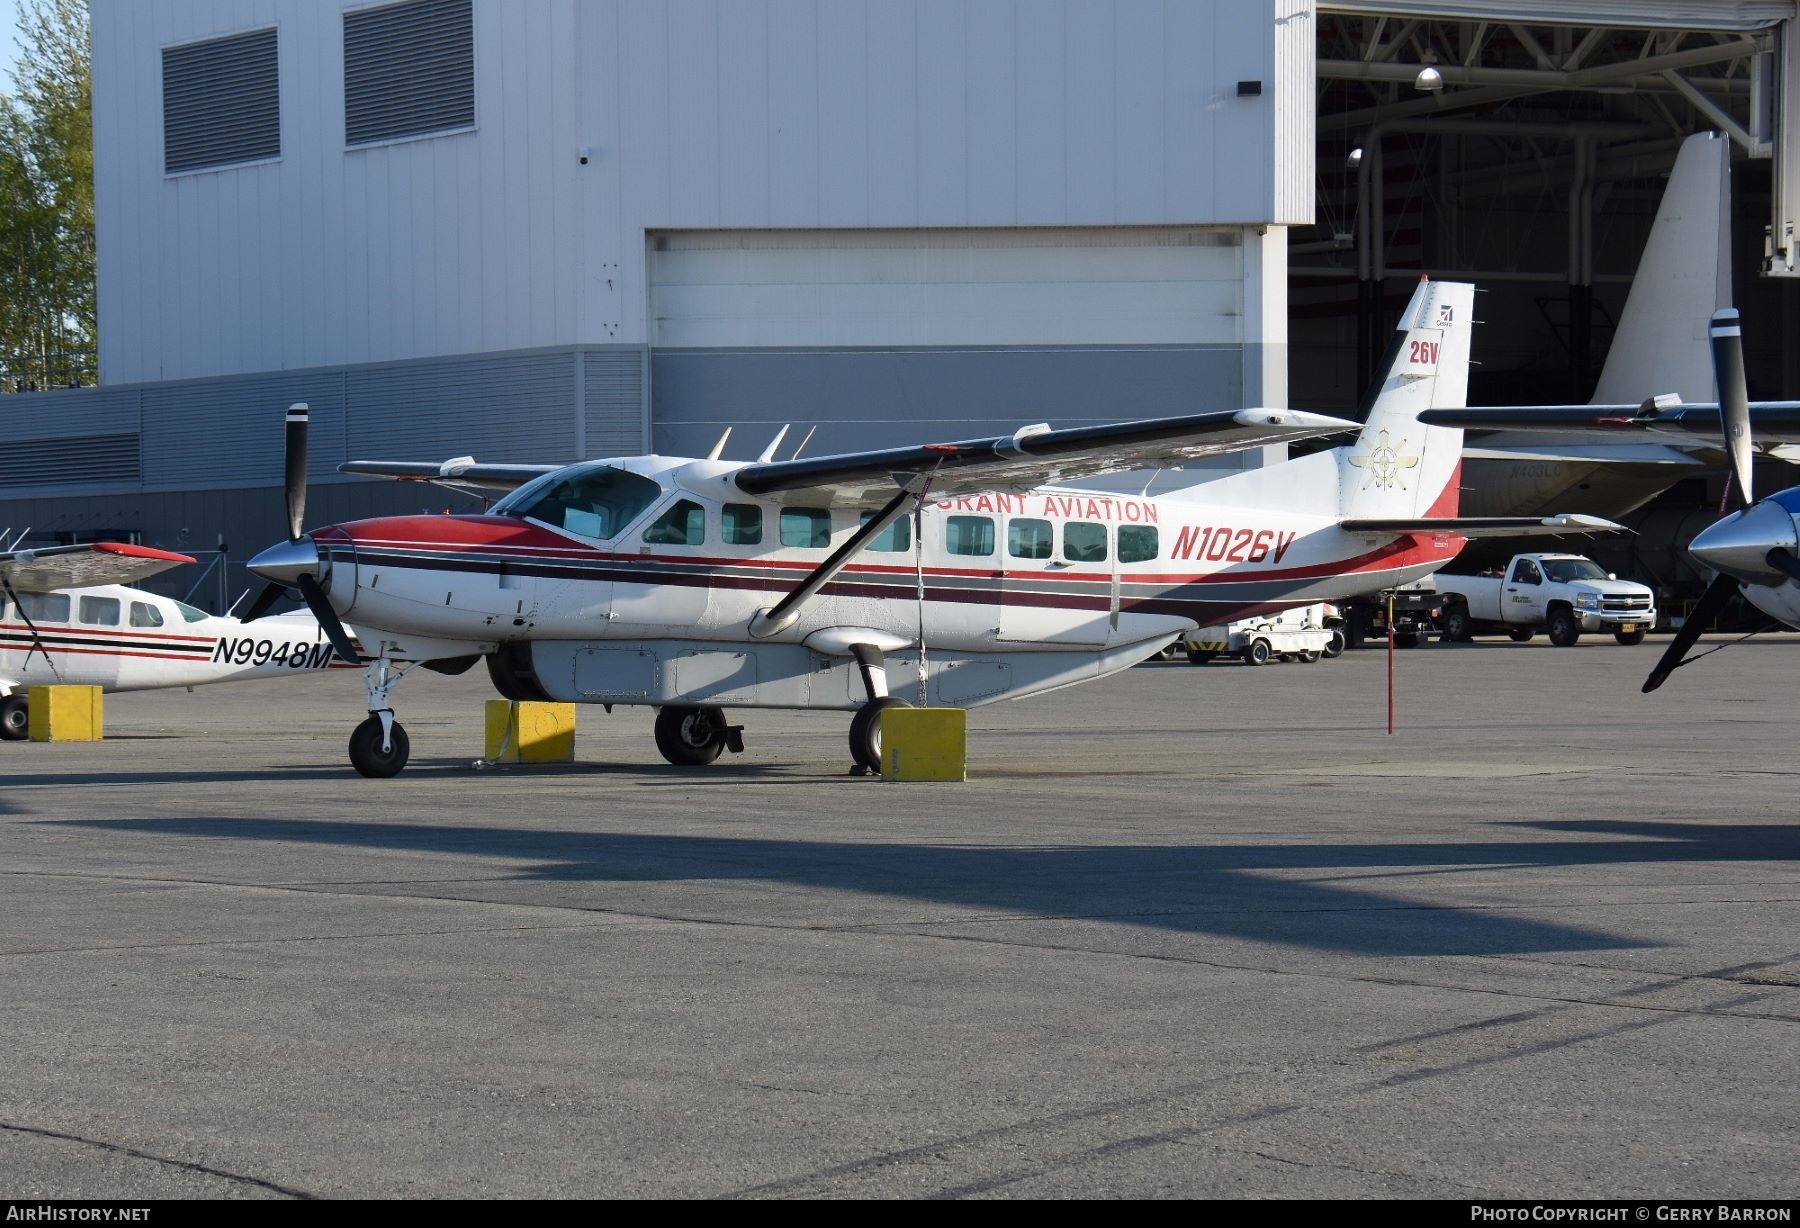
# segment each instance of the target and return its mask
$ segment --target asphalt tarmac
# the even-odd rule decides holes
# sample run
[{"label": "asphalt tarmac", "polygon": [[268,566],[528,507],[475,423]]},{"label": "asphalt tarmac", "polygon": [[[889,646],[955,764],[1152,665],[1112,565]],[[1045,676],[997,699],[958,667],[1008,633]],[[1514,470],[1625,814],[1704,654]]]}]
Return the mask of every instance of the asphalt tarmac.
[{"label": "asphalt tarmac", "polygon": [[1666,640],[1629,648],[1592,636],[1570,649],[1497,641],[1399,652],[1399,731],[1385,734],[1385,653],[1367,650],[1313,665],[1152,664],[1100,683],[971,712],[968,784],[900,784],[848,776],[843,715],[745,712],[747,752],[701,770],[668,768],[654,752],[647,709],[583,710],[575,766],[477,770],[487,678],[415,674],[394,691],[414,762],[395,780],[365,781],[346,766],[344,744],[365,703],[354,673],[109,697],[104,744],[0,744],[0,1197],[611,1196],[696,1197],[1800,1197],[1800,817],[1795,802],[1800,636],[1755,640],[1682,670],[1652,697],[1637,689]]}]

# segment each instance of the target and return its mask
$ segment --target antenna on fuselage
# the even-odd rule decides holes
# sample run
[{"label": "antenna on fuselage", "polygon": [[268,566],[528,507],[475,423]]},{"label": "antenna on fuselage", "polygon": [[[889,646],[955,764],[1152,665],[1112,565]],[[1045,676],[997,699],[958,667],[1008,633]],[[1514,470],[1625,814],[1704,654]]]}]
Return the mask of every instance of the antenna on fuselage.
[{"label": "antenna on fuselage", "polygon": [[728,425],[708,454],[706,459],[715,461],[721,458],[724,447],[732,432],[732,428]]},{"label": "antenna on fuselage", "polygon": [[817,429],[816,424],[809,429],[806,435],[794,451],[790,459],[798,459],[800,454],[813,436]]},{"label": "antenna on fuselage", "polygon": [[779,445],[789,430],[789,424],[784,424],[757,458],[757,463],[766,463],[772,460]]}]

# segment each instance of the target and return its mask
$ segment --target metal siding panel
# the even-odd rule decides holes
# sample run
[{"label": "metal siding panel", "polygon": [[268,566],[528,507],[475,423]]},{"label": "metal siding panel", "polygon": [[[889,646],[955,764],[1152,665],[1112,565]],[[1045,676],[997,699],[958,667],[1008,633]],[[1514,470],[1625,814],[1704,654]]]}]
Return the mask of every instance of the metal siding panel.
[{"label": "metal siding panel", "polygon": [[868,9],[867,88],[868,92],[869,224],[877,226],[917,226],[921,215],[919,173],[918,98],[916,9],[909,5],[876,4]]},{"label": "metal siding panel", "polygon": [[554,462],[572,459],[574,444],[574,363],[572,353],[552,353],[421,362],[348,372],[345,376],[349,453],[359,459],[403,459],[472,453],[494,463]]},{"label": "metal siding panel", "polygon": [[213,484],[266,482],[282,473],[283,419],[286,408],[297,401],[310,404],[312,421],[309,443],[309,473],[315,477],[331,476],[344,457],[344,409],[342,376],[329,372],[269,374],[151,386],[142,390],[143,483],[146,489],[190,487]]},{"label": "metal siding panel", "polygon": [[669,54],[667,63],[669,119],[671,225],[701,227],[717,226],[720,212],[720,161],[722,154],[719,137],[721,97],[719,87],[720,52],[717,6],[710,0],[672,0],[666,9]]},{"label": "metal siding panel", "polygon": [[1069,215],[1068,200],[1070,147],[1066,119],[1070,102],[1062,85],[1068,33],[1064,8],[1044,9],[1023,5],[1016,10],[1017,81],[1016,114],[1018,223],[1024,225],[1062,223]]},{"label": "metal siding panel", "polygon": [[647,450],[642,434],[642,416],[644,352],[641,347],[611,349],[589,349],[584,352],[587,458],[635,455]]},{"label": "metal siding panel", "polygon": [[826,224],[837,226],[868,225],[871,215],[872,152],[870,148],[871,103],[868,76],[870,58],[868,5],[861,0],[842,0],[822,5],[819,12],[819,93],[824,102],[819,115],[819,142],[824,154],[820,178],[820,213]]},{"label": "metal siding panel", "polygon": [[1116,101],[1114,142],[1117,171],[1115,214],[1123,223],[1152,223],[1166,217],[1164,131],[1168,108],[1164,75],[1163,0],[1121,0],[1116,11],[1115,63]]},{"label": "metal siding panel", "polygon": [[84,432],[100,434],[135,433],[140,429],[141,415],[140,394],[135,390],[113,390],[102,388],[83,388],[0,395],[0,449],[17,442]]},{"label": "metal siding panel", "polygon": [[820,222],[819,99],[818,31],[817,6],[807,0],[770,0],[769,51],[770,55],[771,191],[771,224],[778,226],[817,226]]},{"label": "metal siding panel", "polygon": [[1019,52],[1013,30],[1014,4],[1009,0],[975,0],[968,8],[967,54],[965,70],[967,102],[968,222],[973,225],[1012,225],[1019,216],[1016,95],[1018,88],[1016,63]]},{"label": "metal siding panel", "polygon": [[917,133],[920,224],[949,227],[966,224],[968,213],[968,110],[966,94],[967,41],[962,0],[920,0],[917,22],[918,48],[915,64],[917,76]]},{"label": "metal siding panel", "polygon": [[791,423],[800,436],[815,424],[819,430],[807,447],[811,455],[920,442],[1008,434],[1022,424],[1043,421],[1061,427],[1241,406],[1243,350],[1234,345],[1103,349],[767,351],[653,351],[654,450],[665,455],[702,455],[726,425],[735,426],[729,457],[752,457],[781,425]]}]

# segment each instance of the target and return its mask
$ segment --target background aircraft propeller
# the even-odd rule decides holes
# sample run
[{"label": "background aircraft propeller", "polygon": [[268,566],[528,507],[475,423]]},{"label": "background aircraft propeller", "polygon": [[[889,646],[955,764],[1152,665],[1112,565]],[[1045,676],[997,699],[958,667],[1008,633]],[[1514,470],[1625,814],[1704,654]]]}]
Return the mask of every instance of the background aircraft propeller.
[{"label": "background aircraft propeller", "polygon": [[[1732,487],[1738,492],[1740,509],[1753,503],[1752,465],[1753,451],[1739,316],[1735,309],[1726,308],[1714,313],[1710,330],[1712,355],[1720,404],[1724,443],[1731,462],[1731,482],[1725,497],[1729,503]],[[1739,580],[1720,570],[1691,611],[1642,687],[1644,693],[1653,692],[1677,668],[1686,663],[1686,653],[1740,588]],[[1800,579],[1800,561],[1784,550],[1770,550],[1768,563]],[[1776,554],[1785,556],[1786,564],[1776,561]]]}]

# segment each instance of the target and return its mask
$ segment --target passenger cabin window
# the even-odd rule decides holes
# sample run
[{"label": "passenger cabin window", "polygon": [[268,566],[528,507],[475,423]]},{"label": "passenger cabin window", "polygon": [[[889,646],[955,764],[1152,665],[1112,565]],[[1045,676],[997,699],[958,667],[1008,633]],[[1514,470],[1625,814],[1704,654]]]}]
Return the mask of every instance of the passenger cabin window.
[{"label": "passenger cabin window", "polygon": [[151,628],[164,626],[164,620],[160,611],[153,606],[143,602],[133,601],[130,606],[130,626],[137,628]]},{"label": "passenger cabin window", "polygon": [[1025,559],[1049,559],[1053,552],[1053,527],[1050,521],[1030,518],[1013,518],[1008,523],[1008,552],[1011,557]]},{"label": "passenger cabin window", "polygon": [[543,476],[518,489],[495,505],[492,514],[530,519],[592,539],[612,540],[662,495],[661,487],[650,479],[604,464],[569,467]]},{"label": "passenger cabin window", "polygon": [[946,548],[949,554],[964,556],[991,556],[995,551],[995,525],[992,518],[983,516],[950,516],[946,524]]},{"label": "passenger cabin window", "polygon": [[1530,559],[1520,559],[1516,565],[1512,579],[1516,583],[1522,583],[1536,585],[1541,583],[1542,577],[1537,565]]},{"label": "passenger cabin window", "polygon": [[721,529],[723,544],[735,546],[760,545],[763,535],[763,509],[758,505],[726,504],[721,511]]},{"label": "passenger cabin window", "polygon": [[[866,548],[869,552],[895,553],[911,550],[911,522],[908,516],[902,515],[881,532]],[[859,523],[866,525],[875,518],[876,512],[863,512]]]},{"label": "passenger cabin window", "polygon": [[673,504],[644,531],[643,541],[650,544],[677,545],[701,545],[705,539],[705,511],[700,505],[690,500],[682,499]]},{"label": "passenger cabin window", "polygon": [[831,538],[830,511],[820,508],[791,507],[782,509],[779,520],[781,545],[792,547],[820,549],[829,547]]},{"label": "passenger cabin window", "polygon": [[68,594],[44,593],[18,593],[19,610],[23,616],[33,623],[59,622],[64,623],[69,622],[71,605]]},{"label": "passenger cabin window", "polygon": [[79,602],[79,621],[84,624],[104,626],[118,626],[120,619],[120,601],[116,598],[89,596],[81,596]]},{"label": "passenger cabin window", "polygon": [[1121,526],[1118,531],[1118,558],[1121,563],[1130,563],[1152,561],[1159,557],[1159,532],[1155,526]]},{"label": "passenger cabin window", "polygon": [[1105,525],[1085,522],[1070,522],[1064,526],[1064,557],[1070,562],[1104,562],[1107,558],[1107,531]]}]

